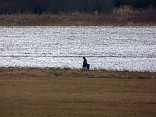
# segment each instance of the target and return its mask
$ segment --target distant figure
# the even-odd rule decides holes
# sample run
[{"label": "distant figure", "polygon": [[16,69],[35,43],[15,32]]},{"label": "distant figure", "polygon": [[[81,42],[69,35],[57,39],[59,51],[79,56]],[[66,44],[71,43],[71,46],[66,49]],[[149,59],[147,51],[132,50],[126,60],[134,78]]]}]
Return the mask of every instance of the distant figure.
[{"label": "distant figure", "polygon": [[84,56],[83,59],[83,66],[82,71],[86,71],[90,69],[90,66],[87,62],[86,58]]}]

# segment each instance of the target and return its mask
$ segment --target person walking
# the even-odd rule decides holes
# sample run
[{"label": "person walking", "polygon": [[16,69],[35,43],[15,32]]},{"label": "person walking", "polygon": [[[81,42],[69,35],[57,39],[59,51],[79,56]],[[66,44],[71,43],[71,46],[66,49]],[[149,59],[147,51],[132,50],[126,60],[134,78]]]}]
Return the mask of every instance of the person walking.
[{"label": "person walking", "polygon": [[87,60],[84,56],[83,59],[83,66],[82,71],[86,71],[89,70],[89,63],[88,65]]}]

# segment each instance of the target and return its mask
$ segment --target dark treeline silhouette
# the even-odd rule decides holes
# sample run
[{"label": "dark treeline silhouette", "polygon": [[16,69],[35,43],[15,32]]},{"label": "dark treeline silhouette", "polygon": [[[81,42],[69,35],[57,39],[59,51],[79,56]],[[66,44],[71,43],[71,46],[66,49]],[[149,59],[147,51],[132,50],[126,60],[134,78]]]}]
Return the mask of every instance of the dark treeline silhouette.
[{"label": "dark treeline silhouette", "polygon": [[139,8],[145,9],[149,7],[156,7],[156,0],[0,0],[0,14],[14,14],[18,13],[22,14],[27,13],[39,14],[46,13],[51,13],[55,14],[60,13],[70,13],[75,12],[88,13],[92,13],[96,11],[96,12],[101,13],[106,13],[110,12],[113,8],[118,8],[124,5],[128,5],[134,9],[141,9]]}]

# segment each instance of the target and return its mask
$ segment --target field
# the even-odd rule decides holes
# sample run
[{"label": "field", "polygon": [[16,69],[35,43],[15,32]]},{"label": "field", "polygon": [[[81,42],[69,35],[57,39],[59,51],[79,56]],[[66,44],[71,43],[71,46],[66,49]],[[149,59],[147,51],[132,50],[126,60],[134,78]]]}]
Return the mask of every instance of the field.
[{"label": "field", "polygon": [[147,9],[149,10],[138,11],[137,9],[136,11],[130,10],[131,11],[118,10],[108,14],[99,14],[95,13],[89,14],[81,13],[77,12],[69,14],[43,14],[39,15],[35,14],[14,14],[10,15],[8,14],[0,15],[0,26],[154,26],[156,25],[156,21],[155,10]]},{"label": "field", "polygon": [[125,71],[123,72],[111,71],[99,70],[95,70],[84,72],[67,68],[62,69],[56,68],[43,69],[39,68],[0,68],[0,117],[64,117],[126,117],[156,117],[156,73],[144,72],[129,72]]}]

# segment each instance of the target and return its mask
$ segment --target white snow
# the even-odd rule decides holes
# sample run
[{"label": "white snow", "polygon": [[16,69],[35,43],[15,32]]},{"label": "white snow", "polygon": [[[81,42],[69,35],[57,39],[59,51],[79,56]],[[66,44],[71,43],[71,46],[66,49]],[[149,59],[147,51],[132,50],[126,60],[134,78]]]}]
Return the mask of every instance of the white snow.
[{"label": "white snow", "polygon": [[91,69],[98,68],[96,69],[118,70],[141,71],[147,71],[156,72],[156,26],[148,27],[123,27],[87,26],[77,27],[73,26],[69,27],[63,26],[40,26],[42,27],[37,26],[35,27],[0,27],[0,67],[8,67],[12,66],[27,67],[62,67],[81,68],[83,59],[81,58],[86,55],[88,62],[91,66]]}]

